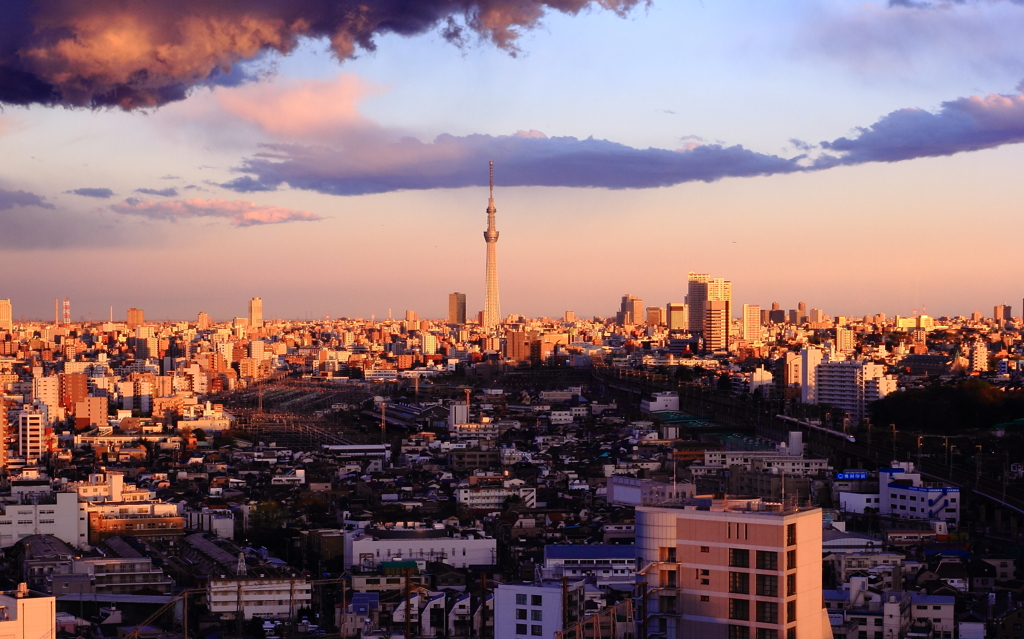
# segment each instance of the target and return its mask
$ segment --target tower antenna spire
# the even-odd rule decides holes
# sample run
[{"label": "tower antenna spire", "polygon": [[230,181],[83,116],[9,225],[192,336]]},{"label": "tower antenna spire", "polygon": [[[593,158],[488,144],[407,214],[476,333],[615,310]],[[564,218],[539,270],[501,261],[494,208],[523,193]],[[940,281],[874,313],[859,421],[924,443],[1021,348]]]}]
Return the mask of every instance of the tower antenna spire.
[{"label": "tower antenna spire", "polygon": [[489,160],[489,198],[493,200],[494,172],[493,174],[494,162]]}]

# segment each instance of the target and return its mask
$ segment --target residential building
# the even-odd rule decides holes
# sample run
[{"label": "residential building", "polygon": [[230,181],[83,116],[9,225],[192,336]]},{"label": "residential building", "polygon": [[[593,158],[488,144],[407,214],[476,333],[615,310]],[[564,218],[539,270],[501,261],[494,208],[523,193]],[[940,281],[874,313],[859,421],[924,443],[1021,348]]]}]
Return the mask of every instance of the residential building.
[{"label": "residential building", "polygon": [[55,639],[57,635],[56,628],[56,597],[29,590],[26,583],[21,583],[16,590],[0,592],[0,636],[13,639]]},{"label": "residential building", "polygon": [[13,314],[11,300],[9,299],[0,299],[0,331],[4,331],[9,332],[13,331]]},{"label": "residential building", "polygon": [[764,502],[758,499],[717,499],[698,497],[682,507],[636,507],[636,540],[641,579],[646,588],[647,632],[677,639],[737,638],[772,639],[827,636],[828,628],[823,626],[822,592],[821,511],[816,508],[785,508],[783,504]]},{"label": "residential building", "polygon": [[729,331],[730,327],[729,302],[718,300],[709,300],[704,304],[705,314],[703,328],[704,349],[708,351],[719,351],[729,349]]},{"label": "residential building", "polygon": [[895,376],[886,375],[884,365],[855,361],[822,362],[816,369],[814,403],[828,404],[845,412],[852,425],[859,425],[867,415],[867,404],[881,398],[896,390],[897,384]]},{"label": "residential building", "polygon": [[128,309],[126,318],[127,322],[127,327],[129,331],[134,331],[136,328],[145,324],[144,313],[143,309],[139,309],[134,307]]},{"label": "residential building", "polygon": [[497,540],[473,529],[459,532],[441,526],[424,526],[395,524],[387,526],[374,526],[346,535],[346,561],[349,566],[365,570],[373,570],[382,563],[390,561],[417,560],[446,563],[457,568],[491,565],[497,562]]},{"label": "residential building", "polygon": [[761,341],[761,308],[757,305],[744,304],[742,308],[743,313],[742,324],[742,340],[749,342]]},{"label": "residential building", "polygon": [[596,584],[601,587],[611,584],[634,583],[636,570],[636,551],[634,545],[605,545],[601,544],[587,545],[545,545],[544,552],[543,577],[553,579],[567,578],[574,581],[589,578],[596,580]]},{"label": "residential building", "polygon": [[262,328],[263,324],[263,305],[261,297],[254,297],[249,301],[248,322],[249,327],[256,329]]},{"label": "residential building", "polygon": [[584,605],[584,581],[570,582],[564,585],[562,580],[544,580],[530,583],[518,583],[500,584],[494,591],[495,628],[502,630],[501,639],[529,639],[533,637],[552,639],[560,632],[583,619]]},{"label": "residential building", "polygon": [[449,294],[448,300],[448,310],[447,323],[450,324],[464,325],[466,322],[466,294],[457,292]]}]

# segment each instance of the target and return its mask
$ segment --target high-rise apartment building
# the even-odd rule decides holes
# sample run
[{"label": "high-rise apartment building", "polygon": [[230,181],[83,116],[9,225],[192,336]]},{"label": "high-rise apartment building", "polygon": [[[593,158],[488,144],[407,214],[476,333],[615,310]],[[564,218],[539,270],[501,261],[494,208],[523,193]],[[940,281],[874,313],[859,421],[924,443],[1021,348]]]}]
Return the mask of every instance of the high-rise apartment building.
[{"label": "high-rise apartment building", "polygon": [[750,342],[760,341],[761,336],[761,310],[759,305],[755,305],[743,304],[742,335],[743,340]]},{"label": "high-rise apartment building", "polygon": [[493,162],[489,162],[489,197],[487,211],[488,225],[484,235],[486,244],[485,301],[482,316],[482,326],[489,329],[497,327],[501,322],[498,281],[497,244],[499,236],[495,223],[496,208],[494,204],[493,189]]},{"label": "high-rise apartment building", "polygon": [[197,329],[201,331],[210,329],[212,325],[212,321],[210,316],[205,312],[199,312],[197,319]]},{"label": "high-rise apartment building", "polygon": [[808,346],[801,350],[801,402],[809,404],[814,404],[818,403],[817,398],[816,386],[817,380],[817,370],[824,358],[824,350],[815,346]]},{"label": "high-rise apartment building", "polygon": [[27,463],[31,464],[40,459],[45,451],[45,442],[46,418],[42,411],[24,409],[18,412],[18,419],[16,447],[19,456],[25,459]]},{"label": "high-rise apartment building", "polygon": [[705,313],[705,319],[703,329],[704,348],[708,351],[717,351],[729,349],[729,303],[721,300],[709,300],[704,303]]},{"label": "high-rise apartment building", "polygon": [[[689,272],[688,277],[688,293],[686,302],[689,306],[690,314],[689,323],[691,333],[705,330],[706,321],[705,304],[710,301],[720,301],[725,303],[726,317],[731,321],[732,313],[732,287],[731,282],[720,278],[713,278],[708,274]],[[725,343],[729,343],[729,320],[726,324]]]},{"label": "high-rise apartment building", "polygon": [[836,328],[836,350],[840,352],[847,353],[851,352],[855,349],[854,331],[840,326]]},{"label": "high-rise apartment building", "polygon": [[261,297],[255,297],[250,300],[248,317],[249,321],[249,327],[254,328],[261,328],[263,325],[263,305]]},{"label": "high-rise apartment building", "polygon": [[689,330],[689,306],[684,303],[668,303],[666,307],[667,328],[672,331],[685,331]]},{"label": "high-rise apartment building", "polygon": [[823,614],[821,509],[801,508],[751,499],[715,499],[698,497],[685,507],[636,507],[636,545],[645,600],[640,604],[647,615],[643,628],[648,635],[677,639],[814,639],[831,635],[828,618]]},{"label": "high-rise apartment building", "polygon": [[817,366],[815,384],[814,403],[827,404],[846,413],[853,425],[859,424],[867,415],[866,407],[871,402],[881,398],[896,390],[896,377],[885,375],[885,367],[878,364],[854,361],[824,362]]},{"label": "high-rise apartment building", "polygon": [[143,309],[139,309],[134,307],[130,307],[127,312],[127,327],[129,330],[133,330],[137,327],[143,325],[145,322]]},{"label": "high-rise apartment building", "polygon": [[448,295],[448,312],[447,323],[450,324],[462,325],[466,323],[466,295],[463,293],[455,292]]},{"label": "high-rise apartment building", "polygon": [[0,331],[5,331],[9,332],[13,331],[13,314],[11,300],[9,299],[0,299]]},{"label": "high-rise apartment building", "polygon": [[576,321],[576,316],[574,311],[566,310],[564,316],[564,322],[571,323]]}]

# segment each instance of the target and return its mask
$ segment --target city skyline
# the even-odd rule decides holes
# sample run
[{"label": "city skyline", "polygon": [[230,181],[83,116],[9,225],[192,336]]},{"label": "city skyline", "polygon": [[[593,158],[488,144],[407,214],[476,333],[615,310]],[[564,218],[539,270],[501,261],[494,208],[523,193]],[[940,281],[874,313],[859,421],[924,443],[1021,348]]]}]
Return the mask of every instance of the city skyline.
[{"label": "city skyline", "polygon": [[[53,87],[51,98],[0,86],[0,135],[8,160],[0,170],[0,271],[16,274],[0,293],[25,317],[48,318],[53,297],[71,297],[73,317],[103,319],[109,307],[143,306],[154,317],[229,316],[254,293],[273,300],[281,317],[380,316],[399,305],[442,318],[445,291],[470,290],[469,313],[481,310],[478,241],[482,163],[493,158],[501,169],[503,313],[557,316],[569,307],[582,316],[610,314],[618,291],[632,290],[646,300],[681,301],[685,270],[721,274],[736,283],[735,304],[808,299],[834,314],[965,314],[1020,297],[1011,284],[1024,270],[1010,259],[994,278],[974,256],[989,253],[994,229],[1012,228],[1018,215],[1012,168],[1023,158],[1021,96],[1015,87],[1024,74],[1015,43],[1024,8],[1012,3],[803,3],[778,11],[724,3],[708,6],[622,1],[598,4],[577,1],[565,12],[537,10],[477,27],[434,7],[400,36],[388,31],[384,14],[367,32],[327,42],[336,25],[323,25],[242,51],[211,47],[211,59],[192,59],[197,43],[182,35],[181,68],[153,70],[151,84],[117,93],[120,57],[101,58],[86,45],[121,29],[138,28],[141,66],[158,37],[153,16],[124,9],[101,29],[88,12],[47,16],[80,36],[76,57],[54,50],[51,66],[16,69]],[[38,53],[44,45],[20,34],[13,45]],[[131,94],[132,100],[112,109],[109,96]],[[373,41],[372,54],[352,43]],[[449,16],[461,31],[443,31]]]}]

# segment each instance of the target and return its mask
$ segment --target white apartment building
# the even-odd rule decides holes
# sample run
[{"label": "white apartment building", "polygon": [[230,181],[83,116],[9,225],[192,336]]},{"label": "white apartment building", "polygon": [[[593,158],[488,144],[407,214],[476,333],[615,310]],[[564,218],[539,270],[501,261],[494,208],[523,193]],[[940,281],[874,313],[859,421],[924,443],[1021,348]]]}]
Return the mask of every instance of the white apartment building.
[{"label": "white apartment building", "polygon": [[591,577],[595,579],[597,585],[601,587],[611,584],[631,584],[635,582],[636,552],[634,545],[546,545],[544,551],[543,577],[550,579],[560,579],[564,577],[574,581]]},{"label": "white apartment building", "polygon": [[644,397],[641,401],[641,411],[644,413],[651,413],[661,411],[679,411],[679,401],[678,392],[656,392],[652,393],[650,398]]},{"label": "white apartment building", "polygon": [[529,639],[533,637],[552,639],[560,632],[583,618],[584,581],[570,582],[564,592],[562,580],[527,583],[500,584],[494,591],[495,628],[503,639]]},{"label": "white apartment building", "polygon": [[40,534],[52,535],[73,546],[80,547],[87,543],[88,530],[84,504],[80,504],[75,494],[70,492],[60,492],[44,496],[35,495],[29,503],[10,503],[0,504],[0,548],[6,548],[31,535]]},{"label": "white apartment building", "polygon": [[17,435],[17,455],[25,459],[26,463],[33,464],[43,457],[46,451],[46,433],[47,419],[45,413],[37,410],[22,409],[18,414]]},{"label": "white apartment building", "polygon": [[442,562],[457,568],[466,568],[473,566],[494,565],[497,561],[497,539],[472,532],[451,535],[443,528],[436,530],[418,530],[412,527],[398,527],[389,529],[367,529],[346,534],[345,555],[349,565],[362,570],[373,570],[384,561],[419,560]]},{"label": "white apartment building", "polygon": [[504,485],[502,486],[476,486],[460,487],[456,489],[456,498],[458,502],[474,510],[502,510],[505,500],[510,497],[519,497],[526,508],[536,508],[536,488],[522,486]]},{"label": "white apartment building", "polygon": [[311,605],[311,586],[305,579],[280,577],[266,578],[240,576],[225,578],[210,578],[207,592],[210,611],[224,619],[236,618],[240,611],[246,620],[255,617],[276,618],[293,618],[300,608]]},{"label": "white apartment building", "polygon": [[816,378],[816,398],[814,403],[825,403],[840,409],[847,413],[854,424],[859,424],[866,416],[866,406],[871,402],[881,398],[896,390],[897,382],[894,376],[886,375],[884,365],[853,361],[823,362],[817,367]]}]

